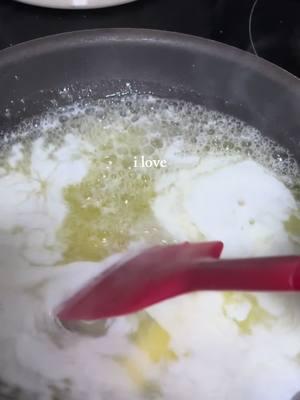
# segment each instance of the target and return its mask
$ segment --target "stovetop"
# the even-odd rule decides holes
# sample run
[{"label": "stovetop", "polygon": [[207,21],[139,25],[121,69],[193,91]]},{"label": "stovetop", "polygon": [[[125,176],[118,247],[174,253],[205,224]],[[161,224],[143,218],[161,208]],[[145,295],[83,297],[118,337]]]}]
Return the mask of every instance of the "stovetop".
[{"label": "stovetop", "polygon": [[118,27],[126,27],[160,29],[186,33],[213,39],[242,49],[258,55],[275,63],[300,77],[300,0],[141,0],[120,6],[94,10],[57,10],[35,7],[19,3],[12,0],[0,0],[0,49],[28,40],[52,34],[83,29]]}]

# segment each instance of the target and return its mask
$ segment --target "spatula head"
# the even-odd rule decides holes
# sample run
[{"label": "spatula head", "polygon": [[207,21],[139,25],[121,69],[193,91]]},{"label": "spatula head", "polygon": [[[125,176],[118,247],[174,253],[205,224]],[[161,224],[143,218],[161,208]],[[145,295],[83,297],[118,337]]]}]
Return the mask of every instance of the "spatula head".
[{"label": "spatula head", "polygon": [[148,249],[133,257],[120,262],[112,266],[94,279],[60,306],[57,312],[57,317],[62,320],[93,320],[118,316],[138,311],[174,295],[183,293],[185,289],[184,271],[191,265],[200,260],[220,258],[223,247],[222,242],[204,242],[202,243],[185,243],[167,246],[158,246]]}]

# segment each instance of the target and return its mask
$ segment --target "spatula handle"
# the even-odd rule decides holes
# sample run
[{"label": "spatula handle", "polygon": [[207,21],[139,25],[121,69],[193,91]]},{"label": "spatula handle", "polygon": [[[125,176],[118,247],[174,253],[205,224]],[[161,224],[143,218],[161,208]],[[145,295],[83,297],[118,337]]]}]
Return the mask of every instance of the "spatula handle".
[{"label": "spatula handle", "polygon": [[274,257],[262,258],[240,259],[232,259],[215,261],[201,262],[193,268],[191,268],[186,279],[188,279],[189,290],[227,290],[250,291],[296,291],[300,290],[300,257],[294,256],[289,256],[285,257]]}]

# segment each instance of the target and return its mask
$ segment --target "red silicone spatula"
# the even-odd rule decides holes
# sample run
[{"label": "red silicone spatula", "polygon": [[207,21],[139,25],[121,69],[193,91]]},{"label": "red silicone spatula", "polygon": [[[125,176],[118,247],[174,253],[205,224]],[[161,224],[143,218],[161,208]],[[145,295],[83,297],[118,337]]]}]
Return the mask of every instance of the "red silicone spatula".
[{"label": "red silicone spatula", "polygon": [[177,245],[156,247],[147,250],[130,259],[113,266],[90,282],[81,290],[59,307],[56,314],[60,320],[93,320],[124,315],[135,312],[166,299],[182,294],[198,290],[231,290],[254,291],[300,291],[300,257],[294,256],[224,260],[218,260],[223,247],[221,242],[208,242],[206,243],[186,243]]}]

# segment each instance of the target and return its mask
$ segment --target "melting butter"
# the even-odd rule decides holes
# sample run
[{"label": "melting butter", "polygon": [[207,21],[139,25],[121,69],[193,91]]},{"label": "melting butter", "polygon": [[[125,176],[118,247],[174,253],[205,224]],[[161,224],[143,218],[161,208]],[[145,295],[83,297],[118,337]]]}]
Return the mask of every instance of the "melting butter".
[{"label": "melting butter", "polygon": [[[240,332],[245,335],[251,335],[256,325],[261,325],[269,328],[273,325],[271,324],[276,321],[276,318],[259,304],[258,300],[255,295],[249,293],[229,292],[225,292],[224,295],[223,311],[225,316],[233,320],[239,328]],[[239,316],[234,314],[234,309],[232,309],[232,306],[238,308],[241,304],[246,304],[246,311],[238,312]]]},{"label": "melting butter", "polygon": [[147,377],[147,372],[143,370],[141,363],[138,357],[130,356],[126,357],[120,357],[115,360],[123,367],[131,381],[132,381],[138,392],[146,399],[150,398],[151,399],[155,396],[160,395],[160,388],[158,384],[154,381],[148,378]]},{"label": "melting butter", "polygon": [[[261,174],[259,195],[265,191],[271,175],[288,190],[292,188],[298,173],[297,163],[290,154],[252,128],[235,119],[188,103],[134,96],[113,102],[107,99],[96,102],[89,108],[66,109],[54,128],[41,125],[32,140],[23,141],[23,146],[13,147],[0,159],[0,244],[1,248],[0,285],[0,326],[0,395],[15,392],[1,391],[1,380],[7,381],[12,387],[21,388],[16,395],[23,395],[23,388],[46,400],[80,399],[119,398],[126,400],[150,398],[174,399],[217,398],[245,399],[283,400],[284,396],[291,397],[299,387],[299,367],[292,357],[299,352],[300,313],[284,303],[282,314],[289,316],[284,321],[268,313],[254,295],[240,297],[234,294],[224,303],[222,294],[213,292],[184,296],[158,305],[133,319],[125,318],[107,326],[97,323],[93,325],[67,326],[78,333],[73,334],[54,324],[51,313],[56,304],[110,265],[98,261],[113,252],[119,252],[140,239],[148,244],[181,240],[206,240],[209,229],[200,221],[191,221],[191,208],[181,211],[185,201],[198,182],[194,173],[202,162],[210,158],[203,175],[210,176],[220,190],[216,196],[210,191],[204,202],[215,215],[226,218],[223,205],[235,197],[234,207],[240,217],[231,217],[225,228],[237,227],[238,220],[244,218],[243,229],[257,233],[261,215],[272,208],[264,207],[262,212],[244,214],[254,200],[265,200],[248,192],[249,164],[238,170],[226,162],[233,157],[241,162],[253,160]],[[290,243],[282,227],[295,203],[287,194],[276,208],[272,195],[266,203],[272,205],[278,229],[278,246],[272,242],[272,248],[290,250]],[[168,168],[164,171],[155,169],[133,170],[134,155],[157,159],[168,159]],[[203,205],[207,184],[202,178],[199,196],[191,206],[206,215]],[[260,254],[260,245],[267,245],[258,238],[250,252],[254,256]],[[157,196],[162,198],[160,213],[156,214],[152,208]],[[260,232],[264,235],[267,226],[272,233],[274,225],[262,218],[266,223]],[[225,248],[242,236],[237,229]],[[80,260],[97,262],[79,262],[55,268],[56,264]],[[221,154],[226,174],[216,167]],[[234,176],[239,182],[237,194],[231,172],[239,172]],[[213,236],[221,234],[217,219]],[[274,308],[279,306],[275,299],[269,296]],[[283,202],[292,206],[282,212]],[[175,186],[176,199],[169,196]],[[248,194],[248,200],[239,196],[243,192]],[[213,207],[211,197],[217,200]],[[224,237],[231,233],[225,229]]]},{"label": "melting butter", "polygon": [[94,150],[86,155],[90,161],[90,167],[87,174],[80,183],[68,186],[64,191],[64,198],[68,209],[68,213],[58,233],[59,237],[65,248],[62,263],[84,260],[93,261],[98,261],[116,252],[124,251],[130,243],[144,239],[150,244],[156,244],[170,239],[153,217],[150,205],[152,200],[155,196],[154,183],[154,170],[149,168],[139,169],[133,167],[134,156],[142,154],[145,149],[155,155],[161,145],[160,141],[153,141],[150,150],[145,132],[130,129],[119,134],[98,132],[96,147],[94,135],[90,140]]},{"label": "melting butter", "polygon": [[152,362],[157,363],[164,361],[176,361],[177,357],[175,353],[170,349],[170,342],[171,338],[168,332],[160,326],[158,322],[150,316],[147,312],[139,313],[138,320],[138,328],[134,333],[130,335],[131,341],[141,350],[146,354]]}]

